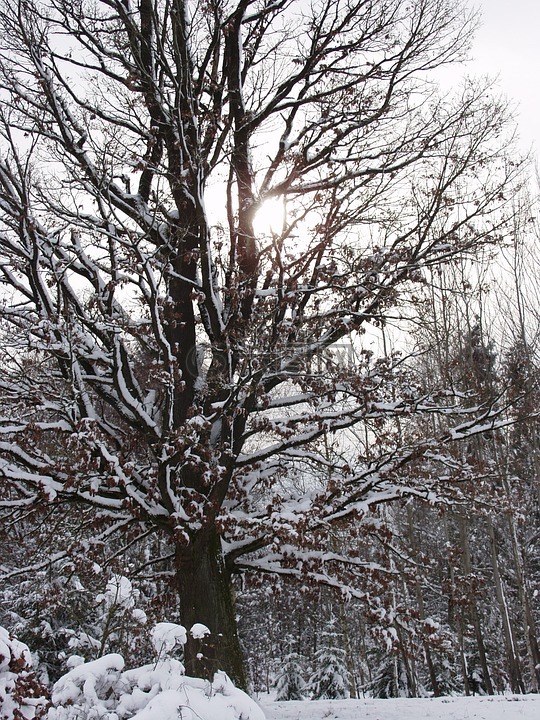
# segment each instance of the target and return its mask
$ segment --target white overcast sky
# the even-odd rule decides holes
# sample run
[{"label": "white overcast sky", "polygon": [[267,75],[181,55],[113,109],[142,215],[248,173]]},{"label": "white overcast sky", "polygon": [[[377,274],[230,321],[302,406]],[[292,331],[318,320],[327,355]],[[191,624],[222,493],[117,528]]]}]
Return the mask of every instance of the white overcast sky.
[{"label": "white overcast sky", "polygon": [[500,89],[516,106],[516,113],[522,146],[528,149],[533,145],[536,156],[540,156],[540,0],[468,0],[471,6],[481,11],[481,26],[478,30],[472,52],[473,62],[466,67],[469,74],[487,74],[491,76],[498,76]]}]

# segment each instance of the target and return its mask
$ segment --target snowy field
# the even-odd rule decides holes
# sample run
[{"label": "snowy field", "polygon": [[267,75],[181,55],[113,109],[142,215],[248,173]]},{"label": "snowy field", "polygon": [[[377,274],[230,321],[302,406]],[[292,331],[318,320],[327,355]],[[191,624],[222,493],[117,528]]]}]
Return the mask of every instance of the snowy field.
[{"label": "snowy field", "polygon": [[450,697],[427,699],[353,700],[272,702],[263,698],[259,701],[264,710],[267,720],[540,720],[540,695],[515,696],[509,695],[490,697]]}]

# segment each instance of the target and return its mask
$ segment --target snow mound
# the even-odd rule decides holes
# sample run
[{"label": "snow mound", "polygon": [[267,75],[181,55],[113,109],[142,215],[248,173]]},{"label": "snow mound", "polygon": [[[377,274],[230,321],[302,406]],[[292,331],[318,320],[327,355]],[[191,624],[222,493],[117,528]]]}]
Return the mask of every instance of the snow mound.
[{"label": "snow mound", "polygon": [[110,654],[93,661],[78,664],[65,675],[54,685],[51,700],[56,709],[50,710],[49,717],[53,720],[63,720],[69,718],[85,717],[86,710],[93,707],[95,712],[86,716],[90,718],[105,717],[112,706],[108,701],[114,693],[124,666],[124,659],[119,654]]},{"label": "snow mound", "polygon": [[165,655],[169,655],[177,647],[185,645],[187,641],[187,634],[185,628],[180,625],[172,623],[163,622],[157,624],[151,632],[152,645],[158,657]]},{"label": "snow mound", "polygon": [[[53,707],[49,712],[47,720],[179,720],[265,720],[265,715],[258,705],[243,692],[235,687],[226,674],[222,672],[216,673],[212,682],[186,676],[181,662],[169,656],[173,650],[187,641],[187,634],[184,627],[170,623],[160,623],[152,630],[152,638],[158,659],[155,663],[124,671],[123,657],[113,653],[94,661],[76,665],[54,685],[52,696]],[[208,629],[201,625],[194,631],[203,637],[209,633]]]},{"label": "snow mound", "polygon": [[203,639],[211,634],[211,632],[208,627],[200,623],[196,623],[191,627],[190,632],[191,636],[195,639]]},{"label": "snow mound", "polygon": [[122,672],[123,660],[119,655],[107,655],[95,661],[79,665],[58,681],[54,688],[52,698],[53,708],[49,711],[48,720],[156,720],[178,720],[180,716],[184,720],[265,720],[265,715],[255,702],[234,686],[226,674],[222,672],[217,672],[212,682],[183,675],[183,666],[178,660],[167,658],[157,663]]},{"label": "snow mound", "polygon": [[[164,661],[162,668],[153,672],[158,674],[157,682],[160,689],[147,703],[142,709],[132,716],[134,720],[176,720],[180,717],[184,720],[266,720],[263,711],[244,693],[236,688],[225,673],[217,672],[212,683],[200,679],[182,676],[170,671],[168,664],[174,660]],[[128,717],[119,713],[119,718]]]}]

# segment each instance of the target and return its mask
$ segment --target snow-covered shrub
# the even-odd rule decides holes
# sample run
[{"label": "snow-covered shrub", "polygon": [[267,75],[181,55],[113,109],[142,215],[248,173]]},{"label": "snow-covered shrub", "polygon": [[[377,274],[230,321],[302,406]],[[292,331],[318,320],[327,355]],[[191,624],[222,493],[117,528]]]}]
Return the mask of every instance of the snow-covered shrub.
[{"label": "snow-covered shrub", "polygon": [[146,613],[137,606],[141,594],[133,588],[129,579],[121,575],[112,575],[107,582],[104,592],[97,594],[94,600],[95,611],[92,623],[88,623],[87,627],[72,631],[68,646],[72,651],[80,654],[87,660],[95,659],[107,653],[117,652],[128,654],[133,658],[133,652],[145,644],[144,639],[146,634],[145,627],[147,620]]},{"label": "snow-covered shrub", "polygon": [[32,661],[28,647],[11,636],[5,628],[0,627],[0,720],[29,720],[43,717],[48,703],[46,688],[40,683],[32,669]]},{"label": "snow-covered shrub", "polygon": [[[265,720],[262,710],[244,693],[236,688],[223,672],[216,673],[212,682],[186,676],[182,663],[170,654],[187,641],[187,634],[184,627],[170,623],[160,623],[152,631],[152,641],[158,658],[154,663],[130,670],[124,670],[124,660],[119,654],[110,654],[91,662],[78,664],[55,684],[52,694],[53,708],[49,711],[48,720],[151,720],[158,718],[162,720]],[[197,625],[192,629],[196,636],[203,626]]]},{"label": "snow-covered shrub", "polygon": [[302,668],[300,662],[300,656],[296,653],[291,653],[285,656],[283,663],[278,672],[275,679],[276,697],[276,701],[302,700],[305,696],[306,684],[302,676]]},{"label": "snow-covered shrub", "polygon": [[349,673],[345,664],[345,654],[343,650],[335,647],[321,647],[315,655],[315,669],[309,680],[309,687],[312,699],[316,700],[321,699],[343,699],[349,697]]},{"label": "snow-covered shrub", "polygon": [[[35,672],[44,684],[54,684],[66,671],[66,661],[73,653],[89,661],[109,653],[117,653],[130,658],[131,664],[144,664],[152,651],[148,636],[146,609],[151,611],[149,599],[125,577],[119,574],[106,575],[96,562],[85,568],[70,561],[54,565],[54,571],[41,572],[19,580],[16,584],[0,586],[0,605],[4,609],[0,623],[31,649]],[[169,612],[169,608],[159,607],[156,602],[156,611],[161,615]]]},{"label": "snow-covered shrub", "polygon": [[[92,624],[96,617],[95,594],[93,586],[96,577],[83,576],[81,582],[72,564],[56,565],[53,573],[45,570],[25,573],[12,582],[0,585],[0,604],[4,610],[0,623],[10,632],[31,649],[34,670],[44,684],[54,683],[65,671],[65,657],[71,653],[69,644],[78,633],[81,637],[86,633],[94,635]],[[18,556],[19,567],[23,567],[29,560]],[[77,650],[78,654],[83,654],[82,650]]]},{"label": "snow-covered shrub", "polygon": [[[151,654],[152,648],[147,627],[147,615],[141,607],[145,603],[141,592],[133,587],[129,579],[119,574],[112,574],[107,578],[103,576],[101,568],[94,563],[92,571],[84,575],[73,572],[67,580],[64,575],[72,565],[57,569],[60,576],[48,583],[44,579],[37,584],[38,589],[22,586],[17,590],[22,594],[26,590],[26,604],[21,597],[9,605],[11,610],[7,619],[11,621],[9,628],[31,648],[35,671],[41,681],[47,685],[52,684],[65,674],[72,656],[79,657],[86,661],[94,660],[106,654],[115,653],[130,658],[130,664],[142,664]],[[44,593],[39,603],[37,597],[40,592]],[[5,596],[0,591],[0,599]]]},{"label": "snow-covered shrub", "polygon": [[143,637],[147,634],[145,628],[147,621],[146,613],[140,607],[140,592],[133,587],[129,579],[121,575],[114,575],[108,580],[104,594],[97,596],[96,601],[102,603],[102,621],[101,648],[112,647],[116,648],[118,652],[130,652],[130,658],[134,648],[143,644]]},{"label": "snow-covered shrub", "polygon": [[54,685],[51,698],[53,706],[48,715],[48,720],[113,720],[115,710],[121,695],[120,679],[124,668],[124,660],[119,654],[110,654],[86,663],[79,657],[80,662],[58,681]]}]

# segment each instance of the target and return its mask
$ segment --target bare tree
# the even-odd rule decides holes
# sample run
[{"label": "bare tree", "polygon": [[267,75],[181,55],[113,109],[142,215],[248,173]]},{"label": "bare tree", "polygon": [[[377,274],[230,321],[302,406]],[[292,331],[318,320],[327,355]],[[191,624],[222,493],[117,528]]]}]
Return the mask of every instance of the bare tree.
[{"label": "bare tree", "polygon": [[[205,3],[185,0],[3,0],[0,4],[0,122],[3,156],[0,166],[0,264],[3,341],[1,448],[2,508],[15,519],[35,505],[79,502],[95,508],[94,533],[103,543],[115,533],[129,545],[155,531],[169,543],[184,624],[202,621],[222,637],[214,660],[242,685],[244,678],[230,589],[231,572],[260,570],[310,578],[353,594],[362,559],[327,551],[331,527],[359,518],[370,506],[408,493],[426,495],[433,490],[447,445],[496,423],[497,406],[454,401],[451,389],[426,392],[408,379],[400,357],[378,359],[361,350],[364,329],[401,314],[400,303],[423,278],[423,270],[498,240],[506,226],[504,207],[520,170],[505,154],[506,109],[483,85],[468,80],[453,97],[438,95],[429,73],[465,56],[474,22],[459,3],[442,0],[209,0]],[[416,413],[452,414],[460,425],[436,437],[370,444],[386,432],[393,417]],[[323,447],[326,436],[358,425],[369,444],[353,463],[328,461]],[[278,223],[258,232],[261,209],[271,201],[283,208]],[[358,354],[355,363],[336,362],[335,346],[346,342]],[[405,468],[428,455],[431,469],[422,476]],[[187,665],[196,673],[196,649],[187,644]],[[309,480],[315,467],[326,469],[318,482]]]}]

